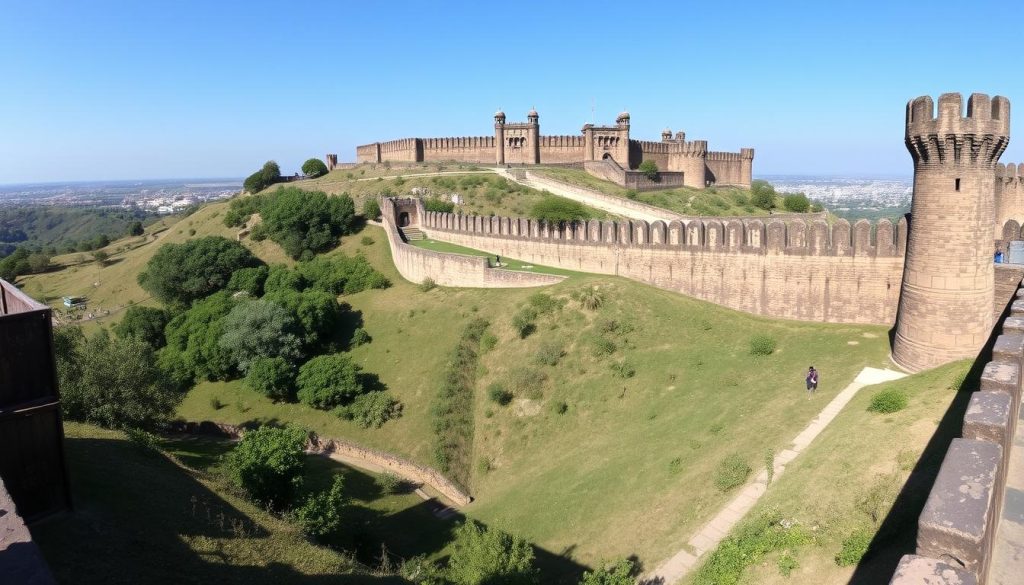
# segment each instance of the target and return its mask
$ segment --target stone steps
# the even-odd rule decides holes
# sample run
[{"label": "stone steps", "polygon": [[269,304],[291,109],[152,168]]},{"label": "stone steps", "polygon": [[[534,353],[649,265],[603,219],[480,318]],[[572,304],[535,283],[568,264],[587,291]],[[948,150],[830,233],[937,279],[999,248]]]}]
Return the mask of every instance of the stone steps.
[{"label": "stone steps", "polygon": [[403,227],[405,228],[400,228],[400,230],[407,241],[426,240],[426,235],[423,231],[418,228],[412,227]]}]

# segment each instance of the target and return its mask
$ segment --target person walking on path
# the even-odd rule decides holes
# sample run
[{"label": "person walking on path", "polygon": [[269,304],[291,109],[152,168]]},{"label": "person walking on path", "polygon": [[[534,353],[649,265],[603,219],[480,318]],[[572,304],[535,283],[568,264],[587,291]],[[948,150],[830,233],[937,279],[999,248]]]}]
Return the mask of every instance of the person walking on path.
[{"label": "person walking on path", "polygon": [[818,383],[818,373],[813,366],[810,366],[807,373],[805,378],[807,391],[809,400],[812,397],[816,390]]}]

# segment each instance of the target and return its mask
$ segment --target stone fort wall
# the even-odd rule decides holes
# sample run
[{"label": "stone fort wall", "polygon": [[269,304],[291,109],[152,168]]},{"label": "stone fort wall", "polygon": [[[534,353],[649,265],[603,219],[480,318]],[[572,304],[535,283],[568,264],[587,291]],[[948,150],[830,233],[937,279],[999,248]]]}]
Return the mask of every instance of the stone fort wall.
[{"label": "stone fort wall", "polygon": [[842,219],[831,226],[823,221],[785,220],[691,218],[671,221],[593,221],[556,226],[521,218],[466,216],[448,213],[426,212],[421,227],[445,241],[533,263],[567,269],[622,276],[749,313],[782,318],[843,323],[893,324],[900,292],[907,228],[905,219],[894,225],[886,219],[874,224],[863,220],[851,225]]},{"label": "stone fort wall", "polygon": [[1024,163],[1017,164],[1011,163],[1004,165],[1000,163],[996,168],[995,195],[995,214],[997,230],[996,239],[1020,239],[1019,224],[1017,233],[1015,237],[1006,238],[999,229],[1010,222],[1024,217]]}]

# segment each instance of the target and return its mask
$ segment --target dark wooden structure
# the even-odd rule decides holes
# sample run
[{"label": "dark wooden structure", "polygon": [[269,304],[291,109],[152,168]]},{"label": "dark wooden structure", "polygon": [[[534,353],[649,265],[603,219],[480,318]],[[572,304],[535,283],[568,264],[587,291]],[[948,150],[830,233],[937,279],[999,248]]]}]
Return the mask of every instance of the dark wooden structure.
[{"label": "dark wooden structure", "polygon": [[22,517],[29,522],[71,507],[63,447],[64,440],[54,353],[50,308],[35,301],[6,281],[0,280],[0,474]]}]

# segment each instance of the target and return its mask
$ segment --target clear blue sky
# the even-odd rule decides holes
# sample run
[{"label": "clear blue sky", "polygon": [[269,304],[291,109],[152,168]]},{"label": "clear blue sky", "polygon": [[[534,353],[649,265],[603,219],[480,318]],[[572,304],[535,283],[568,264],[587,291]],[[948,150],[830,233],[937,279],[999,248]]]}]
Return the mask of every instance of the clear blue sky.
[{"label": "clear blue sky", "polygon": [[[544,134],[574,134],[589,120],[609,124],[623,107],[632,112],[632,136],[656,140],[664,126],[707,140],[715,151],[756,147],[755,174],[802,173],[911,174],[911,161],[903,145],[904,110],[907,99],[949,91],[999,93],[1024,109],[1024,78],[1019,73],[1024,46],[1013,4],[997,3],[864,1],[847,3],[703,2],[629,3],[577,2],[352,2],[26,1],[0,0],[0,183],[97,179],[243,176],[272,158],[291,173],[307,158],[337,152],[341,160],[353,160],[356,144],[409,136],[485,135],[492,132],[492,114],[499,105],[515,121],[536,105]],[[1002,161],[1024,161],[1024,123],[1013,124],[1017,134]]]}]

